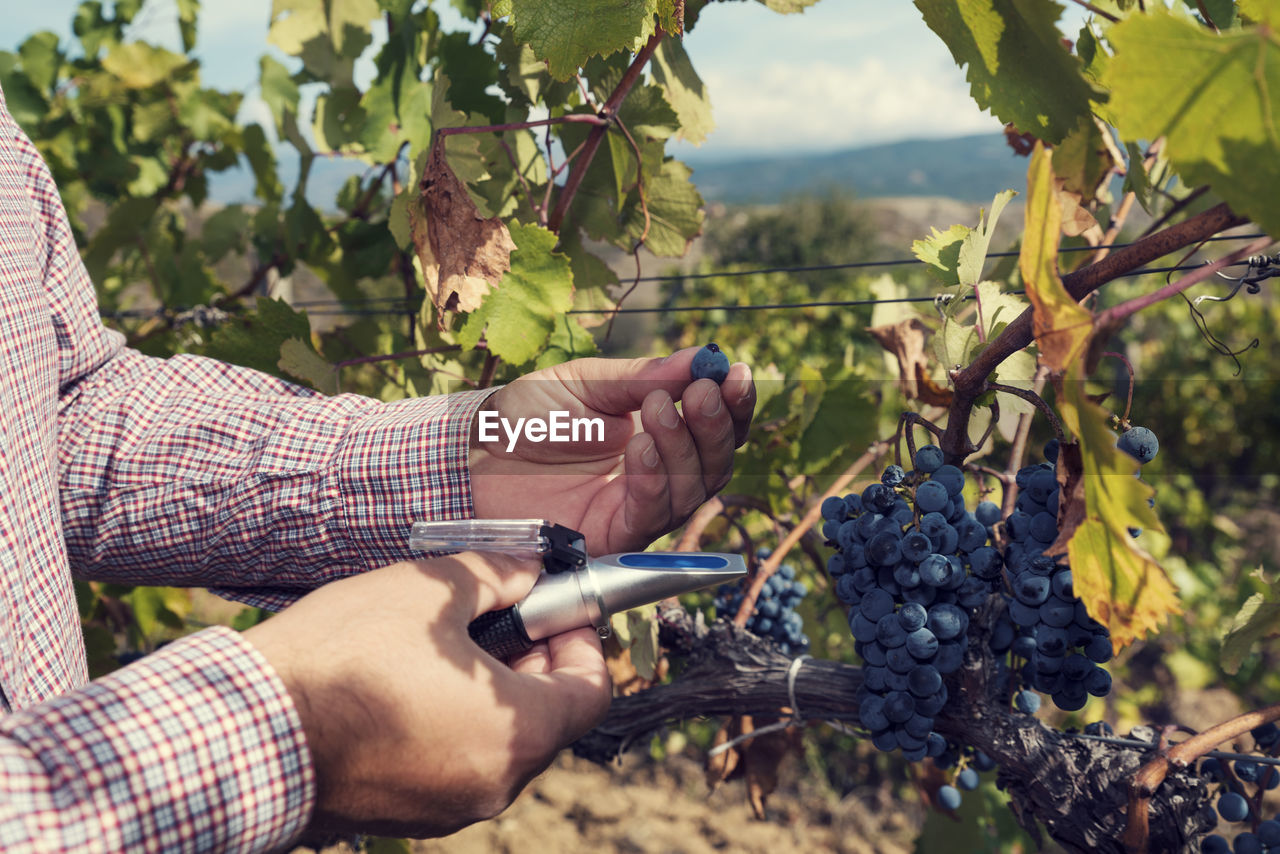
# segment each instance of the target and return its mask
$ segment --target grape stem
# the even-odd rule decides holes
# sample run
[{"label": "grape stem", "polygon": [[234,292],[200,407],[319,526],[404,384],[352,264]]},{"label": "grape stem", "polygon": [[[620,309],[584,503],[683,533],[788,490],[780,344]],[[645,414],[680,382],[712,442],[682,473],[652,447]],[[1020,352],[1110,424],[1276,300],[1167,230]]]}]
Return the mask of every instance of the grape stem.
[{"label": "grape stem", "polygon": [[[548,221],[548,229],[558,233],[572,201],[581,185],[607,130],[607,124],[593,127],[582,146],[579,155],[574,161],[566,181]],[[615,116],[621,104],[640,77],[645,66],[652,57],[665,35],[662,28],[658,27],[643,48],[639,51],[619,82],[602,107],[600,112],[606,116]]]},{"label": "grape stem", "polygon": [[891,440],[879,440],[871,444],[866,451],[845,470],[819,498],[813,502],[802,518],[779,543],[777,548],[762,562],[744,593],[743,600],[733,620],[735,626],[744,627],[753,612],[760,593],[765,583],[777,570],[790,551],[821,518],[821,504],[826,498],[838,495],[871,464],[889,449]]},{"label": "grape stem", "polygon": [[1044,414],[1051,424],[1059,441],[1066,441],[1066,436],[1061,422],[1048,404],[1034,391],[1017,387],[989,381],[986,386],[991,389],[1018,397],[1031,403]]},{"label": "grape stem", "polygon": [[[1140,266],[1220,232],[1248,222],[1223,203],[1111,253],[1097,262],[1063,276],[1061,282],[1073,299],[1079,300],[1111,281]],[[1028,346],[1033,340],[1032,322],[1035,309],[1028,307],[963,370],[953,374],[954,394],[949,413],[946,430],[940,445],[952,463],[961,461],[973,450],[968,441],[968,423],[974,402],[986,388],[987,377],[1010,356]]]},{"label": "grape stem", "polygon": [[1147,854],[1149,846],[1148,809],[1149,801],[1171,770],[1183,770],[1219,745],[1262,725],[1280,719],[1280,703],[1263,709],[1248,712],[1214,726],[1160,753],[1140,768],[1131,780],[1128,810],[1128,824],[1123,837],[1128,854]]},{"label": "grape stem", "polygon": [[1257,239],[1248,245],[1199,268],[1155,291],[1132,299],[1101,312],[1095,319],[1095,325],[1100,328],[1107,328],[1115,325],[1135,313],[1163,300],[1176,295],[1207,278],[1222,269],[1250,256],[1260,253],[1275,242],[1270,236]]}]

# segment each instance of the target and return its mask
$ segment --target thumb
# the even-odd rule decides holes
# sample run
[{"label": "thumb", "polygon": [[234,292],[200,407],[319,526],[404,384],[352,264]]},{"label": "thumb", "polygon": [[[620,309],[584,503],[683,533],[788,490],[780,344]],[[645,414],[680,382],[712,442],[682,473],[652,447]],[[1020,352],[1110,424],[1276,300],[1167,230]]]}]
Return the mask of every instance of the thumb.
[{"label": "thumb", "polygon": [[622,415],[639,410],[646,396],[655,389],[663,389],[674,399],[680,399],[685,388],[692,382],[691,365],[694,356],[701,347],[684,348],[664,358],[615,359],[591,358],[576,360],[557,366],[562,380],[586,406],[605,414]]}]

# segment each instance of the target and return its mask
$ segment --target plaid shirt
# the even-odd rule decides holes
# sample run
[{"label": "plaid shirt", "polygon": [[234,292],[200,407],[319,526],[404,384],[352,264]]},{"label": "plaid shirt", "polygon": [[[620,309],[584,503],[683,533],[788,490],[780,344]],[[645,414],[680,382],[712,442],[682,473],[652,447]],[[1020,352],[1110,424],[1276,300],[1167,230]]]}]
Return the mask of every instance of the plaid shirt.
[{"label": "plaid shirt", "polygon": [[33,145],[12,119],[0,97],[0,851],[260,850],[284,845],[303,829],[314,801],[314,777],[297,714],[279,678],[250,644],[228,628],[207,629],[90,684],[72,580],[75,576],[128,583],[213,586],[244,601],[277,608],[326,581],[405,558],[407,531],[413,519],[470,517],[472,508],[466,456],[467,430],[484,392],[385,404],[351,395],[329,398],[252,371],[186,355],[160,361],[124,348],[122,336],[104,328],[54,184]]}]

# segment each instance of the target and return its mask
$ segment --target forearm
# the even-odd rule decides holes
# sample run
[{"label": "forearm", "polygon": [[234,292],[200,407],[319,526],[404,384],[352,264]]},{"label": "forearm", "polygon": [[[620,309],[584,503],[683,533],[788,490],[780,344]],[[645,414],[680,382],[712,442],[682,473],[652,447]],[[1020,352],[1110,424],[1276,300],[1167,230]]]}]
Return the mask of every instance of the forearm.
[{"label": "forearm", "polygon": [[280,847],[302,832],[314,805],[314,775],[298,715],[282,682],[254,647],[229,629],[216,628],[173,642],[159,652],[77,690],[0,718],[0,850],[11,852],[45,851],[134,852],[259,851]]},{"label": "forearm", "polygon": [[73,568],[80,576],[136,583],[206,585],[304,591],[326,581],[407,557],[407,529],[414,519],[464,518],[472,514],[466,445],[472,414],[486,393],[471,393],[386,404],[354,395],[324,397],[257,372],[189,355],[160,361],[125,350],[63,394],[58,423],[62,515]]}]

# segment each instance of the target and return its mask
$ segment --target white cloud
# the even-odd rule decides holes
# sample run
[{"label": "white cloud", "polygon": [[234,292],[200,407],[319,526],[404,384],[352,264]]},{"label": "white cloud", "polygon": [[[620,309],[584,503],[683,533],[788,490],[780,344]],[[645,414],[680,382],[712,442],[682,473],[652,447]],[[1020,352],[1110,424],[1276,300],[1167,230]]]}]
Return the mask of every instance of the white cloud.
[{"label": "white cloud", "polygon": [[913,137],[948,137],[997,129],[1000,122],[978,108],[969,96],[967,85],[957,73],[939,74],[939,70],[903,64],[892,66],[879,57],[866,57],[849,66],[824,59],[805,62],[770,62],[750,69],[743,67],[717,68],[705,73],[717,128],[704,147],[704,154],[829,150]]}]

